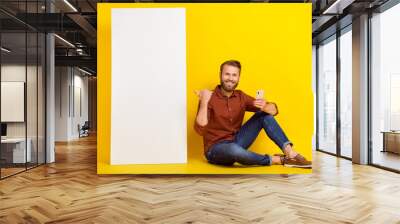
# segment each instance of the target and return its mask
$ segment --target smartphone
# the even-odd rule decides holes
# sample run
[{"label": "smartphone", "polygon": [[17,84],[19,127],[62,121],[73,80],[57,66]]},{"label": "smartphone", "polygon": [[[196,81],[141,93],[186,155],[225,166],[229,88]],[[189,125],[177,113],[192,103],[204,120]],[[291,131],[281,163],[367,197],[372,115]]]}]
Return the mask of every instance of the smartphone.
[{"label": "smartphone", "polygon": [[256,99],[264,99],[264,90],[257,90],[256,95]]}]

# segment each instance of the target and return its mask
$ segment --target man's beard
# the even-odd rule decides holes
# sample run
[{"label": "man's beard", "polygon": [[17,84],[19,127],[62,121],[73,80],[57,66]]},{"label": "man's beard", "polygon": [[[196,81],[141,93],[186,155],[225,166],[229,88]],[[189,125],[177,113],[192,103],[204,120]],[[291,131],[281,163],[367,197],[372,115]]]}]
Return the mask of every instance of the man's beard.
[{"label": "man's beard", "polygon": [[221,86],[225,91],[230,92],[234,90],[238,85],[238,82],[236,83],[232,86],[231,87],[226,85],[225,82],[224,83],[221,79]]}]

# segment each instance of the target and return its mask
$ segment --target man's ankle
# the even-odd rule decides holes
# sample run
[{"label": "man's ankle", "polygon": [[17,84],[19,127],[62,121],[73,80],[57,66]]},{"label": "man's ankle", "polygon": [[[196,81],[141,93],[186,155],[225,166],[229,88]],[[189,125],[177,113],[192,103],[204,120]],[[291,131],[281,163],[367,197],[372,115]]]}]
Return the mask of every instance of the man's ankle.
[{"label": "man's ankle", "polygon": [[291,149],[288,149],[284,151],[286,157],[291,158],[297,157],[296,156],[298,153],[294,151],[294,150],[290,148]]},{"label": "man's ankle", "polygon": [[283,162],[280,156],[271,156],[272,163],[270,164],[275,165],[282,165],[283,163]]}]

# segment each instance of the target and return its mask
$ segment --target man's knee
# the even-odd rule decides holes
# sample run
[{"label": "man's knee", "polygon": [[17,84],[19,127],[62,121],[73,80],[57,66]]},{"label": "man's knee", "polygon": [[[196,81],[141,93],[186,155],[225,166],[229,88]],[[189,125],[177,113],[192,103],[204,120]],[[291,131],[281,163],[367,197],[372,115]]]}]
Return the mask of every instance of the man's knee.
[{"label": "man's knee", "polygon": [[272,115],[269,115],[269,114],[262,111],[257,111],[254,116],[256,116],[258,120],[262,122],[267,121],[267,122],[272,119],[274,119]]},{"label": "man's knee", "polygon": [[229,152],[231,155],[232,156],[235,158],[246,150],[244,149],[239,145],[235,143],[231,143],[230,145],[230,149]]},{"label": "man's knee", "polygon": [[265,115],[263,117],[263,122],[269,124],[272,122],[275,122],[275,120],[274,116],[273,116],[269,114],[265,113]]}]

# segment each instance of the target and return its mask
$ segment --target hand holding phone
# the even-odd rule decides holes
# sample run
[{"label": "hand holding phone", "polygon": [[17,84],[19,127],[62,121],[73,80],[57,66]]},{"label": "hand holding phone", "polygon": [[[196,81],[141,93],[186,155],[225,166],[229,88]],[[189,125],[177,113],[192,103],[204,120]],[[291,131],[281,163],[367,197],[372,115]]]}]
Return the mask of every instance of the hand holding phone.
[{"label": "hand holding phone", "polygon": [[264,90],[257,90],[256,95],[256,99],[264,99]]}]

